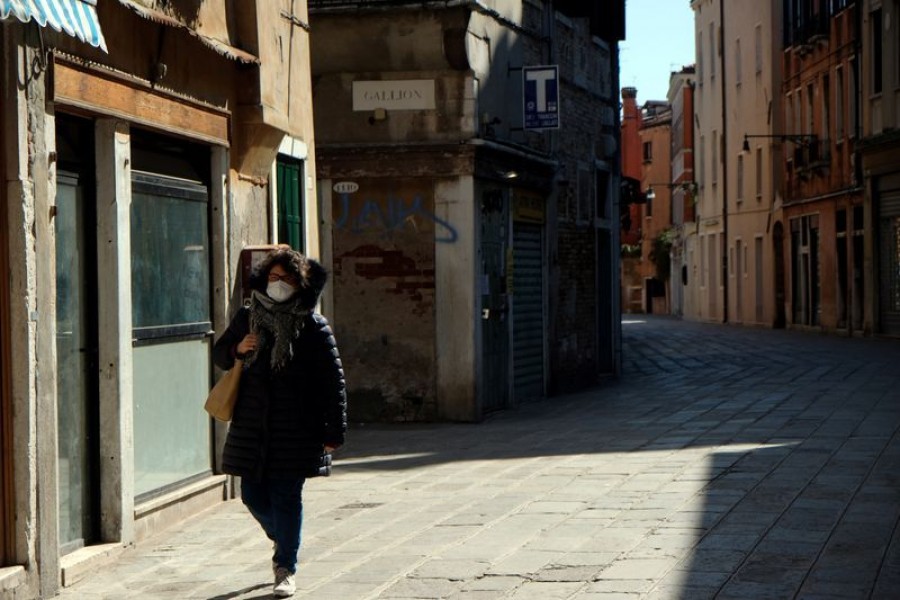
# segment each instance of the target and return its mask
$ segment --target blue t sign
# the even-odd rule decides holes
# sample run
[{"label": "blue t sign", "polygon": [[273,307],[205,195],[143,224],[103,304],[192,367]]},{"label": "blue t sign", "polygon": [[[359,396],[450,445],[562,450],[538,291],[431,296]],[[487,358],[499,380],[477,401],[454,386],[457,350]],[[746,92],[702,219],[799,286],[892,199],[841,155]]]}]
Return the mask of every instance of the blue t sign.
[{"label": "blue t sign", "polygon": [[523,127],[527,130],[559,128],[559,100],[558,69],[557,65],[545,66],[523,67],[523,86],[524,94]]}]

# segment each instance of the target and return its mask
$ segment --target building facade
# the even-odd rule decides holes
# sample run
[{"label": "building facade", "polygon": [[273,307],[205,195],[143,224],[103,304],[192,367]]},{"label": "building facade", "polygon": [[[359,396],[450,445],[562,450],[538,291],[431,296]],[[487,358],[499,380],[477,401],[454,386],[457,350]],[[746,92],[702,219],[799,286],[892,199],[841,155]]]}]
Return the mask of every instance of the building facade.
[{"label": "building facade", "polygon": [[670,314],[670,294],[668,290],[670,273],[669,260],[671,241],[672,213],[672,189],[670,185],[671,157],[671,135],[672,113],[671,106],[666,101],[648,101],[643,105],[641,126],[639,133],[642,165],[641,188],[644,192],[643,215],[641,221],[641,249],[640,272],[643,289],[644,312],[652,314]]},{"label": "building facade", "polygon": [[697,59],[695,92],[698,194],[696,235],[686,238],[686,253],[692,256],[685,293],[691,296],[693,309],[685,314],[685,318],[771,326],[779,323],[784,304],[783,284],[777,271],[771,274],[766,266],[778,263],[784,236],[781,191],[775,183],[781,181],[783,142],[780,110],[781,68],[776,59],[781,42],[781,3],[770,1],[751,4],[726,0],[695,0],[692,4],[695,14]]},{"label": "building facade", "polygon": [[667,98],[671,108],[671,167],[667,187],[671,192],[671,219],[673,231],[671,237],[671,270],[669,279],[670,311],[673,315],[683,316],[685,312],[693,312],[692,298],[686,292],[689,281],[689,260],[685,252],[685,238],[696,230],[695,219],[695,205],[697,188],[694,169],[694,108],[695,66],[686,66],[678,72],[672,73]]},{"label": "building facade", "polygon": [[644,313],[644,286],[641,271],[642,249],[641,244],[643,217],[643,207],[646,197],[642,190],[642,162],[640,133],[642,114],[637,102],[637,89],[629,86],[621,90],[622,105],[621,142],[622,184],[619,188],[623,191],[620,209],[620,230],[621,258],[620,301],[623,313]]},{"label": "building facade", "polygon": [[859,84],[861,88],[861,166],[867,210],[863,217],[865,230],[871,233],[872,286],[869,298],[871,303],[870,322],[875,333],[892,336],[900,336],[900,160],[900,63],[900,39],[897,34],[900,16],[900,4],[895,0],[865,0],[857,4],[861,55]]},{"label": "building facade", "polygon": [[[319,179],[326,231],[323,235],[335,272],[332,303],[347,370],[353,420],[480,420],[485,414],[529,399],[589,385],[618,370],[618,189],[617,42],[622,36],[624,3],[467,0],[452,3],[319,1],[310,2],[315,32],[312,50]],[[536,105],[558,114],[559,127],[534,120]],[[550,80],[549,97],[523,98]]]},{"label": "building facade", "polygon": [[[217,469],[225,428],[213,424],[201,408],[213,377],[209,346],[241,299],[239,259],[244,246],[291,240],[312,255],[319,255],[315,193],[306,2],[204,0],[195,2],[52,0],[53,14],[31,12],[30,3],[12,0],[0,15],[2,148],[4,184],[0,192],[0,439],[2,446],[2,495],[0,499],[0,588],[3,598],[46,598],[161,527],[231,496],[231,483]],[[62,23],[54,15],[82,15],[81,22]]]},{"label": "building facade", "polygon": [[696,63],[696,85],[694,98],[696,113],[694,128],[697,151],[697,194],[695,231],[684,239],[685,254],[689,257],[689,275],[685,293],[690,299],[683,317],[694,320],[720,321],[725,318],[725,288],[726,277],[723,266],[726,243],[727,208],[725,200],[721,137],[723,132],[723,88],[721,83],[724,75],[719,44],[722,21],[722,7],[718,0],[694,0],[691,5],[695,15]]},{"label": "building facade", "polygon": [[857,7],[854,2],[812,2],[785,5],[784,50],[783,57],[784,87],[783,92],[784,132],[793,140],[784,171],[784,262],[787,323],[794,327],[809,327],[832,332],[863,333],[872,331],[871,294],[872,285],[866,259],[871,228],[866,226],[870,210],[864,201],[858,150],[860,120],[858,113],[857,90],[859,55]]}]

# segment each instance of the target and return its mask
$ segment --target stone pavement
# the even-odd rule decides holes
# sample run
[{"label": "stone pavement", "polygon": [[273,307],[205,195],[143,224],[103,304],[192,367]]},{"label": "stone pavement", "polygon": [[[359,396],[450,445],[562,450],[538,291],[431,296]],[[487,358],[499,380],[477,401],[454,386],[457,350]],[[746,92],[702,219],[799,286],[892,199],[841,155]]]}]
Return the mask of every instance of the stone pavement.
[{"label": "stone pavement", "polygon": [[[900,597],[900,342],[681,322],[670,318],[625,318],[625,376],[588,392],[546,400],[505,411],[480,424],[354,426],[331,478],[310,480],[306,487],[304,538],[296,597],[323,600],[419,599],[524,600],[705,599],[887,599]],[[121,560],[62,592],[60,598],[86,600],[114,598],[241,600],[270,598],[270,545],[238,501],[225,503],[126,552]]]}]

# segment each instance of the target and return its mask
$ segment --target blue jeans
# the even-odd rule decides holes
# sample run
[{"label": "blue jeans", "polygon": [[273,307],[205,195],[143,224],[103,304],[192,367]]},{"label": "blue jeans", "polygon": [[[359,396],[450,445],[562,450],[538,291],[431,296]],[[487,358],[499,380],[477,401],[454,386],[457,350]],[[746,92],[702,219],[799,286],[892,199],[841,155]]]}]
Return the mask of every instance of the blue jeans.
[{"label": "blue jeans", "polygon": [[301,477],[294,479],[264,479],[258,483],[245,478],[241,479],[242,500],[254,518],[259,522],[269,539],[275,542],[275,550],[272,561],[279,567],[285,568],[292,573],[296,572],[299,548],[301,543],[302,511],[302,489],[306,478]]}]

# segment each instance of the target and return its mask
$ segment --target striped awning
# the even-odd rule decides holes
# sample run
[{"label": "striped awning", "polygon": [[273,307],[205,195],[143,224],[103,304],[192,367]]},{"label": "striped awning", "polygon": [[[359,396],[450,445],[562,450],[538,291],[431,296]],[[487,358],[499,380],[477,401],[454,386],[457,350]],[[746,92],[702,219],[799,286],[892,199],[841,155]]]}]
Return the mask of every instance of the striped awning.
[{"label": "striped awning", "polygon": [[106,52],[107,48],[99,23],[96,11],[96,0],[0,0],[0,20],[14,17],[24,23],[34,20],[41,26],[48,26],[57,31],[64,32]]}]

